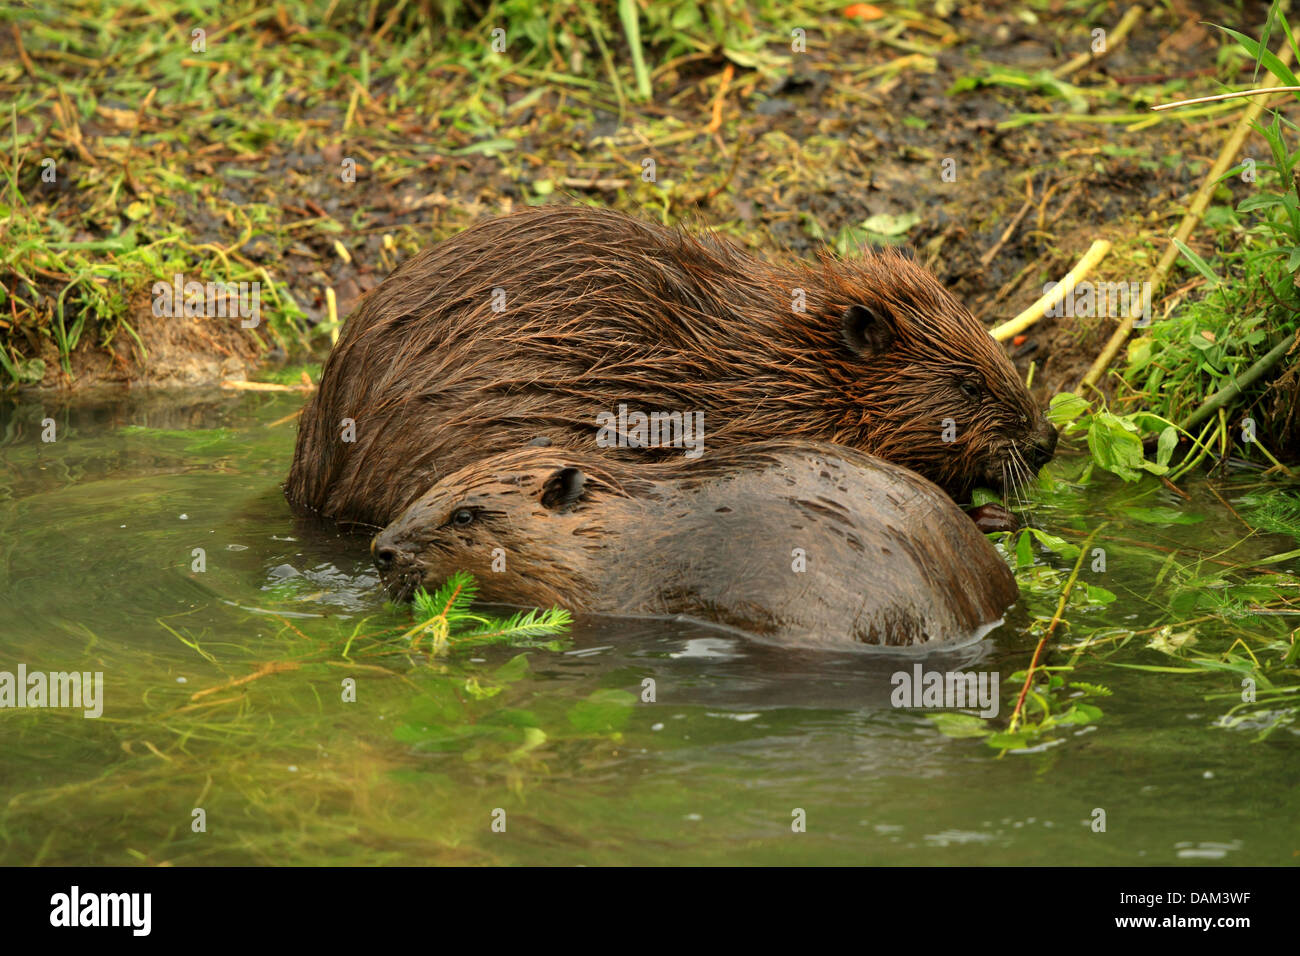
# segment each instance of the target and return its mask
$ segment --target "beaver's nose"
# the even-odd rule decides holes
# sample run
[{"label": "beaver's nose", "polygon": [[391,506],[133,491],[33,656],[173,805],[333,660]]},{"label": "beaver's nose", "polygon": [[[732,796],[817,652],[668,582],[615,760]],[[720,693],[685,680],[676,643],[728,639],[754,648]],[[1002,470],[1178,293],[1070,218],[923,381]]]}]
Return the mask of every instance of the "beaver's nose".
[{"label": "beaver's nose", "polygon": [[1053,458],[1059,435],[1058,430],[1045,420],[1029,446],[1030,458],[1030,463],[1035,470],[1039,469]]},{"label": "beaver's nose", "polygon": [[390,571],[397,561],[400,551],[395,547],[381,534],[372,539],[370,548],[373,562],[381,573]]}]

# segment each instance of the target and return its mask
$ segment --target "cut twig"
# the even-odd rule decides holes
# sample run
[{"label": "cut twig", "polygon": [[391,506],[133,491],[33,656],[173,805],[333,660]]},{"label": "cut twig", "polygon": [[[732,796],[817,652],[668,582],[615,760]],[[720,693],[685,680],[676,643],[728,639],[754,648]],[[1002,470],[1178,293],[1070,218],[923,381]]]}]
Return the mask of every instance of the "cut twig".
[{"label": "cut twig", "polygon": [[272,661],[261,666],[257,671],[239,678],[195,692],[191,696],[191,701],[196,701],[205,696],[220,691],[243,685],[260,678],[275,673],[300,669],[300,663],[296,661]]},{"label": "cut twig", "polygon": [[1080,54],[1053,72],[1053,76],[1059,79],[1066,77],[1086,67],[1095,65],[1114,51],[1122,46],[1127,36],[1143,14],[1143,9],[1136,5],[1128,9],[1115,28],[1106,38],[1106,47],[1101,53],[1091,52]]},{"label": "cut twig", "polygon": [[1033,200],[1028,199],[1009,224],[995,244],[980,257],[981,266],[988,267],[1001,249],[1014,233],[1025,216],[1033,206]]},{"label": "cut twig", "polygon": [[706,134],[713,134],[720,129],[722,122],[722,109],[726,94],[735,71],[733,63],[728,63],[722,73],[720,85],[712,105],[712,115],[711,120],[706,129]]},{"label": "cut twig", "polygon": [[1054,288],[1017,316],[990,332],[996,341],[1006,341],[1039,321],[1047,311],[1061,302],[1065,297],[1110,251],[1111,245],[1107,240],[1096,240],[1070,272]]},{"label": "cut twig", "polygon": [[591,178],[565,177],[560,180],[560,184],[567,188],[578,189],[586,191],[609,192],[615,192],[619,190],[628,188],[631,184],[631,180],[624,178]]},{"label": "cut twig", "polygon": [[1186,417],[1179,425],[1182,430],[1189,431],[1210,416],[1234,400],[1276,364],[1296,345],[1296,337],[1288,334],[1244,373],[1208,397],[1201,406]]},{"label": "cut twig", "polygon": [[36,75],[35,68],[24,47],[18,25],[14,22],[11,27],[17,53],[26,73],[34,80],[38,79]]},{"label": "cut twig", "polygon": [[1061,620],[1068,598],[1077,579],[1083,562],[1088,554],[1088,547],[1097,534],[1109,523],[1104,521],[1090,534],[1081,547],[1079,556],[1062,592],[1057,608],[1050,622],[1047,630],[1039,640],[1027,671],[1025,681],[1010,719],[1008,732],[1014,733],[1018,725],[1024,702],[1030,688],[1040,656],[1047,642],[1053,635]]}]

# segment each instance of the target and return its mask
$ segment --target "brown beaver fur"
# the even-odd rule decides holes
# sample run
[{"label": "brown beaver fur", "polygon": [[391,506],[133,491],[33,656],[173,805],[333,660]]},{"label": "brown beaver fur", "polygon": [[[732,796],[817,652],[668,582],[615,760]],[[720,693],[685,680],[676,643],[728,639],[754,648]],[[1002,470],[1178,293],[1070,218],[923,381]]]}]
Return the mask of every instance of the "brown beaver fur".
[{"label": "brown beaver fur", "polygon": [[[546,206],[484,221],[411,258],[371,292],[353,312],[323,370],[319,390],[304,410],[286,495],[297,512],[379,525],[389,522],[436,480],[475,459],[546,437],[558,446],[592,448],[597,415],[625,404],[634,411],[702,412],[708,450],[786,436],[857,447],[921,473],[962,501],[976,482],[1007,489],[1050,458],[1057,439],[1002,350],[977,320],[924,269],[892,250],[843,261],[824,256],[820,264],[762,262],[717,235],[670,230],[616,212],[579,206]],[[609,455],[682,458],[683,451],[608,449]]]},{"label": "brown beaver fur", "polygon": [[812,645],[953,643],[980,635],[1017,598],[1018,588],[1006,564],[968,517],[939,488],[914,473],[849,448],[816,443],[772,442],[716,453],[692,465],[689,475],[674,465],[622,461],[591,451],[529,447],[478,461],[440,480],[372,541],[372,555],[392,596],[407,600],[418,585],[433,589],[458,569],[475,574],[483,600],[609,614],[684,615],[736,628],[784,644]]}]

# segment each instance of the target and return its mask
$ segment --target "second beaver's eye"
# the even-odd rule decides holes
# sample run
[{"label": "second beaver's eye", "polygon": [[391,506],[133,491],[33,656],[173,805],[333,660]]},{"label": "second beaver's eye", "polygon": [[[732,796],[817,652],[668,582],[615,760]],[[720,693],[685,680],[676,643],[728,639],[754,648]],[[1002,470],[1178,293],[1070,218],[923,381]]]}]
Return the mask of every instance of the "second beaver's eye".
[{"label": "second beaver's eye", "polygon": [[475,516],[473,510],[466,508],[461,508],[453,512],[451,519],[452,525],[463,527],[473,523]]}]

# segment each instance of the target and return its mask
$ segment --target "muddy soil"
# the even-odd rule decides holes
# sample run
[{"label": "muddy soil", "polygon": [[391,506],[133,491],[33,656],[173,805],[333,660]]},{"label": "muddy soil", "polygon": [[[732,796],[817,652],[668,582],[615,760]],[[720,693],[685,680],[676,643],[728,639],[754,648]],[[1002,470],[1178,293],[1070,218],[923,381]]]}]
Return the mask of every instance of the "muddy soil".
[{"label": "muddy soil", "polygon": [[[811,256],[822,243],[904,242],[991,326],[1018,313],[1065,273],[1096,238],[1110,239],[1116,248],[1093,277],[1099,281],[1144,280],[1235,119],[1236,111],[1193,120],[1166,115],[1148,125],[1094,121],[1100,113],[1145,113],[1152,99],[1182,87],[1188,97],[1218,90],[1213,74],[1222,40],[1205,22],[1227,23],[1250,32],[1263,20],[1267,5],[1175,2],[1150,10],[1122,47],[1068,80],[1099,98],[1072,98],[1046,82],[1028,86],[990,82],[1003,67],[1041,78],[1089,47],[1094,26],[1066,11],[1034,13],[1016,4],[958,4],[944,21],[922,13],[888,35],[871,24],[809,36],[808,51],[774,73],[738,68],[719,53],[695,55],[655,72],[655,102],[619,110],[601,94],[557,83],[538,90],[536,81],[508,75],[496,87],[503,106],[492,138],[513,143],[510,149],[479,149],[483,136],[435,117],[386,108],[395,79],[374,78],[366,98],[333,97],[307,108],[292,88],[278,107],[304,131],[294,142],[267,140],[256,152],[229,147],[229,132],[244,116],[238,101],[180,151],[155,135],[180,116],[176,107],[154,107],[139,117],[133,147],[188,181],[207,183],[202,197],[177,196],[169,225],[283,281],[311,325],[325,321],[330,288],[342,317],[409,253],[474,221],[541,198],[598,201],[644,215],[707,223],[766,253]],[[131,291],[138,344],[120,331],[85,335],[73,362],[75,385],[115,382],[191,385],[242,377],[273,356],[269,339],[215,322],[152,319],[144,289]],[[1114,320],[1045,319],[1010,348],[1043,396],[1073,385],[1107,339]],[[60,186],[43,194],[48,213],[67,224],[76,238],[105,236],[103,220],[88,215],[89,192]],[[45,342],[9,335],[18,356],[45,358],[44,386],[71,384]],[[109,108],[80,125],[81,143],[93,155],[101,138],[122,133],[123,112]],[[465,69],[434,65],[444,104],[467,97],[476,81]],[[337,170],[346,157],[357,160],[357,182],[341,183]],[[243,210],[255,206],[272,219],[252,227]],[[1116,3],[1097,21],[1112,27],[1124,10]],[[653,159],[658,181],[644,183],[639,173]],[[13,52],[13,39],[0,34],[0,53]],[[42,40],[29,35],[26,48],[37,56]],[[76,71],[76,63],[53,60],[50,67]],[[329,347],[327,335],[312,342],[318,353]],[[1262,157],[1263,143],[1254,139],[1247,148]],[[1247,186],[1224,186],[1240,199]]]}]

